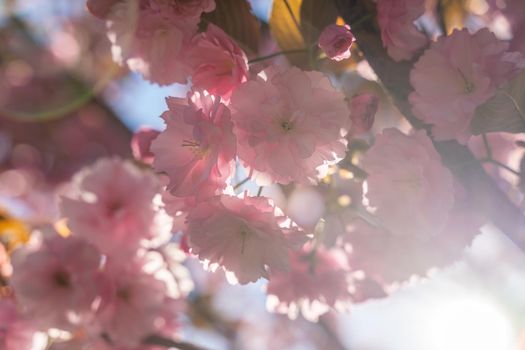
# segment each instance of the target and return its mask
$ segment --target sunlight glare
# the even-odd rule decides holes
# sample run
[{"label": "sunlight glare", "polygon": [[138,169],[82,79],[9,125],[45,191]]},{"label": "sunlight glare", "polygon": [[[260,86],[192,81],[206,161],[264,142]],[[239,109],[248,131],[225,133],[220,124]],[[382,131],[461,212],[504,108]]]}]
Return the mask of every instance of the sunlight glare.
[{"label": "sunlight glare", "polygon": [[474,297],[467,297],[444,303],[437,303],[429,315],[428,333],[432,350],[464,350],[468,349],[485,350],[515,350],[514,342],[516,335],[510,321],[499,308],[488,300]]}]

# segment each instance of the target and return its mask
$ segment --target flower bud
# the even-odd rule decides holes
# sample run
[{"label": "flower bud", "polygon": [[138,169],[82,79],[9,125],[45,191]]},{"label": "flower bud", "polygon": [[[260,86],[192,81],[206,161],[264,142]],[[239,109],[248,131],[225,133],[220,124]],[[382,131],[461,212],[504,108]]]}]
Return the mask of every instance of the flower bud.
[{"label": "flower bud", "polygon": [[159,131],[145,127],[141,127],[133,136],[131,142],[131,147],[133,155],[135,159],[142,162],[146,164],[152,164],[154,156],[150,149],[151,143],[160,133]]},{"label": "flower bud", "polygon": [[366,93],[356,95],[351,99],[350,104],[350,116],[352,123],[352,135],[359,135],[363,134],[367,132],[372,128],[378,108],[379,104],[379,98],[374,94]]},{"label": "flower bud", "polygon": [[331,60],[340,61],[349,58],[351,55],[351,47],[355,39],[348,25],[341,26],[334,24],[326,26],[320,35],[318,45]]}]

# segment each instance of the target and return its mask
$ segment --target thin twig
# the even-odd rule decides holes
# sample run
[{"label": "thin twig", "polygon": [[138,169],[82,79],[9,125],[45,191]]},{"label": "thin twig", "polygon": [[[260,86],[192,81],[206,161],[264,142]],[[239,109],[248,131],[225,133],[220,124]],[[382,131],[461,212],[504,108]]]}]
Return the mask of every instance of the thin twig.
[{"label": "thin twig", "polygon": [[486,151],[488,160],[489,159],[493,159],[493,156],[492,149],[488,140],[486,133],[483,133],[482,136],[483,141]]},{"label": "thin twig", "polygon": [[235,190],[241,187],[242,186],[250,180],[250,177],[248,177],[246,178],[240,182],[236,184],[233,188]]},{"label": "thin twig", "polygon": [[204,350],[206,349],[186,342],[173,340],[156,335],[152,335],[143,340],[144,345],[150,345],[159,346],[167,348],[175,348],[181,350]]},{"label": "thin twig", "polygon": [[299,49],[294,49],[281,51],[277,52],[267,55],[254,58],[249,60],[247,64],[252,64],[258,62],[276,57],[281,55],[285,55],[301,53],[308,53],[310,49],[306,48],[301,48]]},{"label": "thin twig", "polygon": [[489,159],[481,159],[480,161],[483,163],[489,163],[499,167],[506,170],[511,173],[517,176],[521,176],[520,172],[515,170],[507,165],[500,162],[491,158],[487,158]]}]

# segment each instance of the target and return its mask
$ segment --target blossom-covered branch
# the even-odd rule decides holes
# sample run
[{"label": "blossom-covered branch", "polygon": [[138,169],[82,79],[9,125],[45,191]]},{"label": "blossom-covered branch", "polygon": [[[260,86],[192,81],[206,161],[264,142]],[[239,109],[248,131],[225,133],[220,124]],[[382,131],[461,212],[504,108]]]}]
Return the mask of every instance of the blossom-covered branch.
[{"label": "blossom-covered branch", "polygon": [[[525,249],[525,217],[516,205],[512,203],[487,174],[468,148],[455,141],[443,141],[434,143],[444,162],[468,191],[470,205],[491,221],[514,242],[523,249]],[[384,47],[376,20],[376,16],[372,16],[367,20],[360,24],[353,33],[356,37],[359,47],[387,90],[391,95],[396,106],[414,128],[427,130],[428,126],[414,116],[408,97],[413,90],[409,80],[414,61],[396,62],[388,54]],[[369,0],[351,0],[347,1],[335,0],[336,1],[343,17],[347,23],[351,24],[359,21],[362,16],[376,11],[375,4]]]}]

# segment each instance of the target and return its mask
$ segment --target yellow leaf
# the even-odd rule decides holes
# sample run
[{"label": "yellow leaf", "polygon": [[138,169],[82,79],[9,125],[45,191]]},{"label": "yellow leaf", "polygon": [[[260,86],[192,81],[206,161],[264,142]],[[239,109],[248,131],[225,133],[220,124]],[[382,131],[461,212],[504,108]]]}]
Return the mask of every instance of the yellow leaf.
[{"label": "yellow leaf", "polygon": [[466,4],[466,0],[439,0],[442,1],[444,21],[447,28],[447,34],[451,34],[454,29],[460,29],[464,27],[464,22],[467,15]]},{"label": "yellow leaf", "polygon": [[21,244],[26,243],[29,239],[30,234],[29,229],[23,222],[15,218],[9,217],[6,213],[0,212],[0,242],[4,244],[9,252]]},{"label": "yellow leaf", "polygon": [[271,29],[272,35],[279,45],[283,50],[298,49],[305,47],[304,39],[299,27],[301,24],[300,12],[302,0],[274,0],[269,23]]}]

